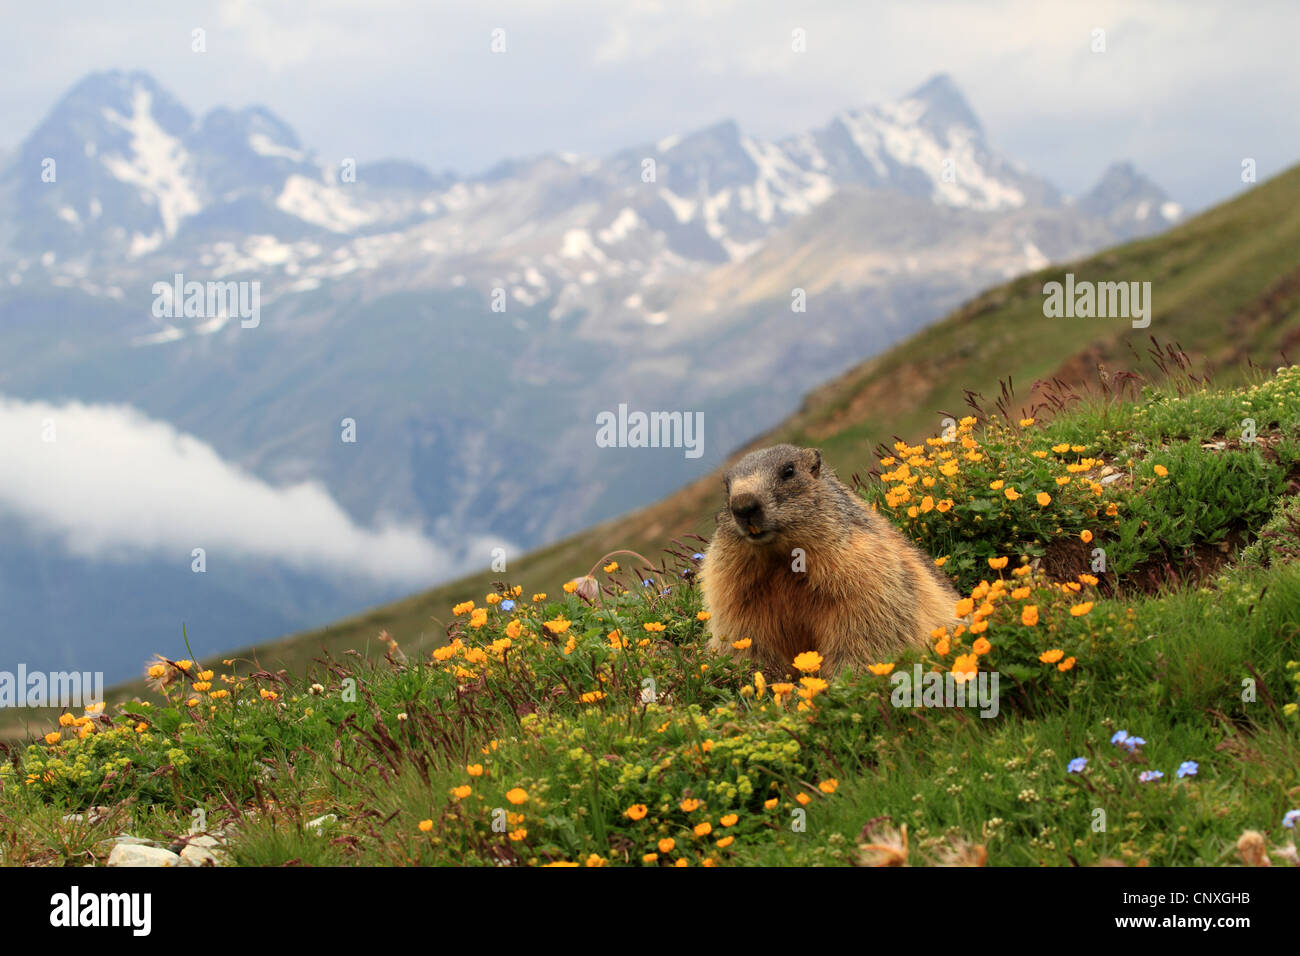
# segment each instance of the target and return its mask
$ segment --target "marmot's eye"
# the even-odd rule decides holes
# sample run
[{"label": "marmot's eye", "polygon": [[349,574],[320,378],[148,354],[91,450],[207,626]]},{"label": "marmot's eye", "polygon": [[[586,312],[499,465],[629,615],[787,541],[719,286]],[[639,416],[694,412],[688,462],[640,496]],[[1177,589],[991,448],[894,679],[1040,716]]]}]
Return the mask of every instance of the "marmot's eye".
[{"label": "marmot's eye", "polygon": [[795,474],[796,469],[794,464],[788,464],[782,469],[781,475],[783,479],[787,479],[792,478]]}]

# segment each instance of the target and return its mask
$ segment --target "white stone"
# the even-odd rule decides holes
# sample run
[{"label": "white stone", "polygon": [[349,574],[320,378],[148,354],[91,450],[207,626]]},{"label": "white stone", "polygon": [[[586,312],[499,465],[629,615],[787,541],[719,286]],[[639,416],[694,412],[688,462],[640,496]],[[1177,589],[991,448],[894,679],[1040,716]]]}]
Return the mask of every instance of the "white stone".
[{"label": "white stone", "polygon": [[180,865],[181,857],[170,851],[162,848],[131,844],[118,844],[110,854],[107,865],[111,867],[171,867]]}]

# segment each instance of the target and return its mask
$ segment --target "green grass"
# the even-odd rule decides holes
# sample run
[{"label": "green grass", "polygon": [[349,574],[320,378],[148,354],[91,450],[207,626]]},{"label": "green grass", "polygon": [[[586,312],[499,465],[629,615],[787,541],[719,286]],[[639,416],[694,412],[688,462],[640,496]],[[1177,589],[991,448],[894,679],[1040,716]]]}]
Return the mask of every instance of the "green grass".
[{"label": "green grass", "polygon": [[[476,606],[439,607],[449,639],[439,648],[388,645],[388,656],[326,655],[301,673],[176,661],[158,667],[165,687],[151,699],[113,704],[100,716],[67,715],[0,767],[0,863],[70,866],[104,860],[107,839],[123,831],[169,843],[198,827],[225,831],[231,861],[245,865],[417,864],[836,865],[906,859],[911,865],[980,861],[995,865],[1234,864],[1242,831],[1257,830],[1278,850],[1293,841],[1283,817],[1300,805],[1300,565],[1290,547],[1300,424],[1300,366],[1232,388],[1216,389],[1180,377],[1141,393],[1065,403],[1030,423],[993,414],[876,462],[858,459],[867,498],[937,556],[969,599],[973,617],[923,650],[825,684],[809,673],[756,675],[745,663],[707,653],[692,547],[673,549],[655,572],[628,555],[573,592],[552,581],[545,597],[507,585],[457,595]],[[899,673],[970,671],[999,676],[998,710],[896,706]],[[1147,741],[1131,751],[1111,742],[1120,729]],[[1240,436],[1243,408],[1255,412],[1254,442]],[[1093,548],[1107,552],[1107,569],[1096,568]],[[954,506],[922,507],[926,495]],[[306,824],[331,813],[319,832]]]}]

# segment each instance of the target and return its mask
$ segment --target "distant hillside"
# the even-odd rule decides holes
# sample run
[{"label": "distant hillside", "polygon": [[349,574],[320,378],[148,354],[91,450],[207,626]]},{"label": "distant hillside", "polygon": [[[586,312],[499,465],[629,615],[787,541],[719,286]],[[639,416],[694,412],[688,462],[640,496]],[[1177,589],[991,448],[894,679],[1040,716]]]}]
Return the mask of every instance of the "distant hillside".
[{"label": "distant hillside", "polygon": [[[1099,366],[1106,377],[1128,368],[1150,378],[1160,372],[1144,354],[1152,338],[1182,347],[1201,368],[1225,370],[1215,376],[1222,385],[1237,379],[1248,360],[1272,368],[1283,355],[1300,355],[1300,189],[1300,166],[1156,238],[1133,242],[1072,263],[1057,265],[988,290],[938,323],[812,392],[797,413],[746,447],[782,441],[819,445],[843,477],[872,467],[872,447],[897,436],[912,439],[937,431],[943,415],[965,412],[965,387],[996,400],[1002,379],[1012,380],[1018,401],[1029,404],[1034,380],[1056,378],[1078,389],[1097,382]],[[502,577],[531,591],[554,591],[562,581],[586,573],[606,552],[627,547],[655,559],[672,540],[690,534],[709,535],[720,500],[717,474],[688,485],[654,505],[604,523],[513,562],[504,575],[485,571],[320,629],[231,654],[259,658],[264,667],[298,669],[325,649],[336,656],[350,649],[375,653],[377,633],[386,629],[408,653],[439,644],[453,604],[468,597],[480,598]],[[1043,316],[1042,285],[1068,272],[1085,281],[1151,281],[1154,313],[1149,328],[1138,330],[1122,319],[1048,319]],[[157,650],[178,657],[184,649],[169,646]]]}]

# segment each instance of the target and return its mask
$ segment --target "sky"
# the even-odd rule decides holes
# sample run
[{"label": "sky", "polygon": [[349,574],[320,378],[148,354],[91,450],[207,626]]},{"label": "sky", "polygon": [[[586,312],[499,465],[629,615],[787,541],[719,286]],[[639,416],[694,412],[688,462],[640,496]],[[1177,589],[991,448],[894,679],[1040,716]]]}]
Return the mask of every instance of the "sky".
[{"label": "sky", "polygon": [[[92,69],[145,69],[197,114],[217,106],[264,105],[288,122],[320,158],[402,158],[470,174],[504,159],[548,151],[603,154],[733,118],[749,134],[772,138],[824,125],[837,111],[898,98],[936,72],[950,73],[981,118],[992,146],[1075,196],[1090,188],[1111,161],[1129,159],[1186,207],[1200,209],[1241,189],[1241,160],[1253,158],[1261,180],[1300,160],[1300,77],[1295,46],[1300,4],[1288,2],[1177,3],[911,2],[882,5],[855,0],[804,3],[626,0],[543,2],[367,0],[213,0],[209,2],[58,0],[9,13],[0,43],[0,151],[13,149],[71,85]],[[193,30],[205,30],[206,52],[193,51]],[[795,30],[804,31],[806,50],[792,50]],[[1104,31],[1104,51],[1093,50],[1097,30]]]}]

